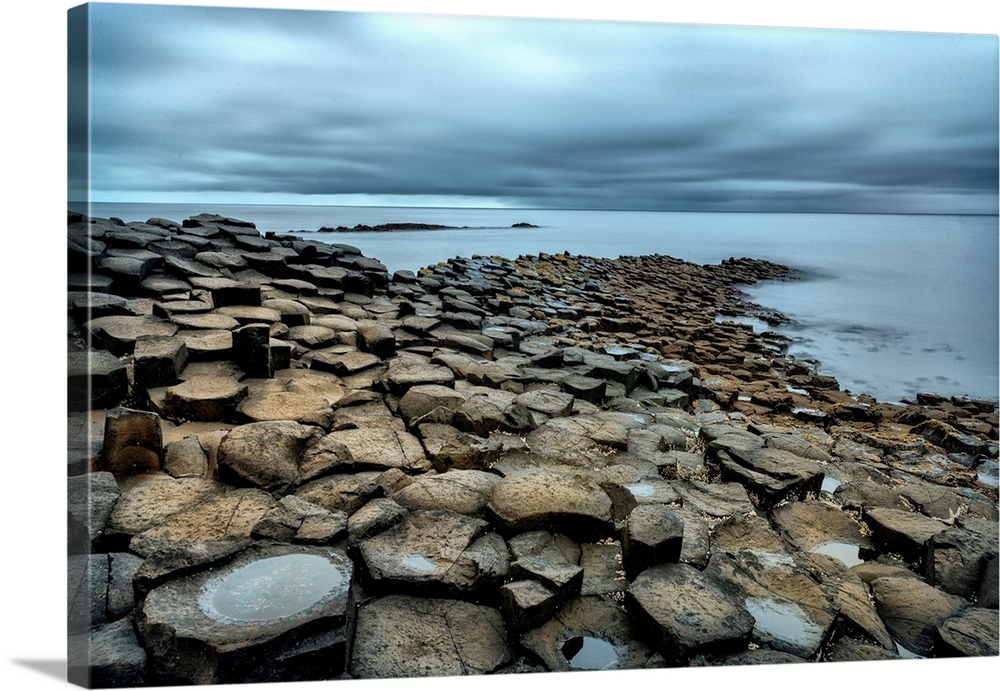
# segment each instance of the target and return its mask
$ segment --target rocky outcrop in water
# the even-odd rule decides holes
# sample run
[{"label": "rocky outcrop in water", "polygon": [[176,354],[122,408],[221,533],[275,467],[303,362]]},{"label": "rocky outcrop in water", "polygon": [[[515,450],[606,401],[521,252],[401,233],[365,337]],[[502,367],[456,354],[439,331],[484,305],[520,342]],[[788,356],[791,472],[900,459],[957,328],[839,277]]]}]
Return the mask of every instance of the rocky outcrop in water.
[{"label": "rocky outcrop in water", "polygon": [[751,314],[777,324],[782,316],[746,302],[741,283],[795,279],[789,268],[746,258],[703,267],[664,256],[599,259],[567,255],[456,258],[416,272],[393,273],[354,247],[257,232],[250,222],[213,215],[130,223],[69,214],[69,547],[71,671],[97,687],[745,664],[997,654],[997,415],[995,403],[922,395],[911,405],[887,405],[840,391],[835,381],[786,356],[784,339],[733,320]]}]

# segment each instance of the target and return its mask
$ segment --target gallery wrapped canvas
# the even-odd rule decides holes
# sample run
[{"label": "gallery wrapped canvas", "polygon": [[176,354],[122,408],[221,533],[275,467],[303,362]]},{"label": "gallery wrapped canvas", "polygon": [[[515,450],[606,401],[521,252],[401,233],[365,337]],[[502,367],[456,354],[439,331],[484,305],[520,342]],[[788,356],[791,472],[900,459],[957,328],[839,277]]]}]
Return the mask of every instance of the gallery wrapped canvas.
[{"label": "gallery wrapped canvas", "polygon": [[509,682],[571,672],[653,670],[666,685],[679,668],[808,664],[818,677],[835,662],[917,665],[915,658],[981,658],[998,656],[997,37],[988,36],[251,8],[92,3],[69,10],[68,401],[68,669],[73,684],[104,688],[513,675]]}]

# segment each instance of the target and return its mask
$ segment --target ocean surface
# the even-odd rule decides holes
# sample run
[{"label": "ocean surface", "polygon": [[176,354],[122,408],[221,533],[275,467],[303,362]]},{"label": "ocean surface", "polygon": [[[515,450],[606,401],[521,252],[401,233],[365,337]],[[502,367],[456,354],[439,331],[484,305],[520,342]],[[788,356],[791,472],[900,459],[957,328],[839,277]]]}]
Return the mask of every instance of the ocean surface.
[{"label": "ocean surface", "polygon": [[[843,389],[889,402],[912,399],[917,391],[998,400],[998,379],[998,236],[998,216],[711,213],[570,210],[216,205],[94,203],[87,214],[133,221],[159,216],[179,221],[205,211],[253,221],[260,231],[289,232],[316,240],[353,244],[392,270],[415,270],[456,256],[495,255],[513,258],[523,254],[563,252],[609,258],[660,253],[703,265],[741,256],[768,259],[803,271],[802,280],[761,284],[746,289],[753,301],[786,314],[793,323],[778,330],[794,339],[789,353],[839,380]],[[318,228],[394,222],[429,223],[463,227],[455,230],[378,233],[314,233]],[[535,224],[538,228],[510,228],[520,222]]]}]

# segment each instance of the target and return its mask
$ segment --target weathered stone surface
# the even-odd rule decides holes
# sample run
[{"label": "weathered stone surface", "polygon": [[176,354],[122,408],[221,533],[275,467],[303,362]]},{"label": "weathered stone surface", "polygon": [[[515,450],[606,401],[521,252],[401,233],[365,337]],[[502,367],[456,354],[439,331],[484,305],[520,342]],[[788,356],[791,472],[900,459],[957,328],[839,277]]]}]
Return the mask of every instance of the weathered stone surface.
[{"label": "weathered stone surface", "polygon": [[231,430],[221,441],[218,451],[219,479],[232,485],[257,487],[269,492],[282,492],[298,479],[300,461],[306,447],[316,440],[320,433],[316,428],[285,420],[245,424]]},{"label": "weathered stone surface", "polygon": [[350,545],[356,545],[369,538],[390,528],[401,521],[408,514],[407,510],[389,498],[376,498],[368,502],[348,518],[348,541]]},{"label": "weathered stone surface", "polygon": [[717,484],[704,482],[696,480],[680,480],[671,482],[676,492],[680,495],[684,506],[701,512],[716,518],[722,518],[738,514],[746,514],[754,511],[754,507],[750,500],[746,490],[743,486],[737,483],[727,483]]},{"label": "weathered stone surface", "polygon": [[218,482],[202,478],[188,478],[174,479],[164,475],[151,475],[135,486],[122,493],[115,505],[106,529],[106,538],[123,540],[140,535],[169,542],[216,540],[231,536],[249,536],[252,528],[275,503],[267,493],[251,489],[232,489]]},{"label": "weathered stone surface", "polygon": [[796,548],[803,551],[823,551],[824,547],[833,543],[843,545],[856,545],[861,553],[872,556],[874,549],[869,539],[862,532],[861,526],[852,518],[837,508],[821,501],[803,501],[787,503],[772,510],[771,518],[776,528],[787,541]]},{"label": "weathered stone surface", "polygon": [[970,599],[974,597],[985,578],[988,564],[998,556],[998,531],[996,522],[973,519],[963,519],[962,524],[947,529],[929,537],[925,562],[925,571],[928,583],[939,587],[946,592]]},{"label": "weathered stone surface", "polygon": [[125,363],[106,350],[86,350],[68,353],[68,406],[71,411],[88,410],[92,408],[109,408],[120,404],[128,394],[129,380]]},{"label": "weathered stone surface", "polygon": [[716,457],[722,467],[725,478],[743,484],[756,495],[764,506],[769,507],[790,496],[801,498],[811,492],[819,492],[823,477],[822,467],[817,463],[800,457],[793,453],[775,448],[760,447],[747,451],[731,447],[728,452],[718,451]]},{"label": "weathered stone surface", "polygon": [[360,373],[381,364],[382,360],[374,354],[357,351],[352,351],[345,353],[338,353],[318,351],[313,354],[310,365],[314,369],[331,372],[339,376],[347,376]]},{"label": "weathered stone surface", "polygon": [[151,337],[169,337],[175,335],[179,328],[173,323],[153,317],[141,316],[107,316],[93,319],[85,324],[84,328],[91,336],[94,341],[112,353],[119,356],[133,353],[137,339],[144,336]]},{"label": "weathered stone surface", "polygon": [[240,414],[249,420],[257,422],[270,421],[291,421],[328,429],[332,426],[333,412],[328,396],[322,394],[285,390],[275,390],[273,391],[253,391],[239,403],[237,409]]},{"label": "weathered stone surface", "polygon": [[174,421],[194,420],[199,421],[216,421],[228,418],[247,394],[247,386],[230,377],[212,376],[203,376],[190,379],[165,390],[164,399],[164,415]]},{"label": "weathered stone surface", "polygon": [[341,511],[351,515],[359,509],[374,495],[382,491],[378,484],[378,480],[381,474],[378,470],[347,474],[337,474],[320,478],[304,484],[295,491],[295,495],[321,506],[332,512]]},{"label": "weathered stone surface", "polygon": [[67,668],[67,680],[89,688],[139,687],[144,684],[146,677],[147,653],[139,643],[131,621],[125,618],[99,627],[88,633],[71,635],[68,642],[69,658]]},{"label": "weathered stone surface", "polygon": [[506,576],[509,568],[507,548],[503,540],[494,533],[487,533],[488,524],[484,521],[445,510],[426,511],[419,510],[412,512],[392,527],[361,542],[359,549],[373,587],[402,589],[415,594],[435,595],[473,593],[483,593],[498,587]]},{"label": "weathered stone surface", "polygon": [[455,379],[454,373],[448,368],[441,365],[430,364],[417,359],[410,359],[401,356],[392,360],[382,378],[382,382],[389,391],[400,396],[407,392],[411,387],[423,385],[453,386]]},{"label": "weathered stone surface", "polygon": [[684,526],[683,521],[670,507],[662,504],[648,504],[636,507],[629,515],[622,536],[623,557],[626,574],[633,579],[641,572],[652,566],[667,562],[675,562],[680,559]]},{"label": "weathered stone surface", "polygon": [[107,622],[107,588],[110,564],[106,554],[77,554],[68,556],[67,565],[67,599],[68,630],[70,634],[86,632]]},{"label": "weathered stone surface", "polygon": [[100,538],[120,492],[113,475],[107,471],[68,477],[67,509],[69,526],[68,531],[70,553],[76,553],[90,551],[92,543]]},{"label": "weathered stone surface", "polygon": [[225,568],[209,570],[170,581],[152,590],[146,597],[136,624],[142,641],[152,651],[151,664],[159,678],[187,684],[216,684],[329,678],[340,673],[346,664],[346,619],[353,565],[343,553],[327,548],[273,546],[247,550]]},{"label": "weathered stone surface", "polygon": [[119,407],[108,411],[105,420],[104,442],[101,456],[102,462],[101,469],[116,474],[129,474],[160,470],[162,464],[163,446],[160,417],[154,413]]},{"label": "weathered stone surface", "polygon": [[934,647],[937,628],[957,614],[968,604],[960,598],[943,592],[918,579],[889,577],[876,579],[871,585],[872,592],[878,612],[894,639],[910,652],[925,656],[929,655]]},{"label": "weathered stone surface", "polygon": [[998,613],[996,609],[974,607],[967,609],[938,626],[938,644],[935,652],[941,656],[997,656],[1000,652],[1000,634],[998,634]]},{"label": "weathered stone surface", "polygon": [[178,336],[168,337],[154,337],[144,336],[137,339],[134,351],[134,373],[136,384],[146,388],[169,386],[177,383],[187,361],[188,353],[184,339]]},{"label": "weathered stone surface", "polygon": [[687,564],[663,564],[643,572],[630,584],[626,593],[626,609],[630,617],[645,633],[649,645],[661,653],[669,663],[684,664],[696,655],[735,651],[745,647],[754,626],[754,620],[738,600],[733,597],[724,586]]},{"label": "weathered stone surface", "polygon": [[863,519],[871,529],[873,543],[882,550],[902,555],[907,560],[916,560],[924,556],[928,541],[935,535],[947,529],[947,525],[935,519],[911,512],[883,507],[874,507],[864,512]]},{"label": "weathered stone surface", "polygon": [[558,609],[559,601],[556,594],[536,580],[518,580],[506,584],[500,588],[501,609],[512,633],[519,633],[535,628],[551,618]]},{"label": "weathered stone surface", "polygon": [[452,470],[440,475],[431,475],[418,478],[390,496],[394,501],[409,510],[423,509],[428,510],[444,509],[471,516],[482,516],[495,486],[501,480],[498,475],[476,470]]},{"label": "weathered stone surface", "polygon": [[504,477],[495,487],[487,509],[490,520],[502,530],[511,533],[540,529],[553,530],[583,540],[610,536],[614,529],[611,519],[611,500],[598,484],[580,474],[553,470],[527,470]]},{"label": "weathered stone surface", "polygon": [[[432,411],[439,408],[452,413],[464,403],[466,395],[448,386],[437,384],[422,384],[413,386],[407,390],[400,400],[398,405],[399,413],[408,424],[412,424]],[[447,423],[450,424],[452,415],[446,413]]]},{"label": "weathered stone surface", "polygon": [[502,616],[498,610],[457,600],[429,599],[393,595],[372,601],[360,607],[355,638],[349,671],[354,678],[381,678],[424,677],[483,674],[495,671],[513,659],[505,636]]},{"label": "weathered stone surface", "polygon": [[[444,472],[450,469],[463,470],[484,470],[490,468],[492,464],[500,458],[503,448],[492,440],[461,432],[449,424],[425,423],[418,427],[417,432],[426,451],[427,457],[437,471]],[[425,419],[432,417],[433,411],[424,415]]]},{"label": "weathered stone surface", "polygon": [[209,457],[196,435],[192,435],[172,442],[165,447],[163,470],[175,478],[184,477],[208,477],[210,472]]},{"label": "weathered stone surface", "polygon": [[730,556],[714,554],[706,571],[718,580],[729,585],[729,590],[740,598],[743,606],[755,620],[751,635],[755,642],[808,659],[815,659],[829,635],[839,613],[833,585],[816,581],[813,570],[814,561],[800,560],[792,555],[741,550]]},{"label": "weathered stone surface", "polygon": [[332,440],[342,443],[350,452],[356,466],[360,468],[377,468],[381,469],[398,468],[408,472],[424,472],[431,468],[418,439],[406,432],[389,428],[367,427],[332,431],[329,436]]},{"label": "weathered stone surface", "polygon": [[396,342],[395,335],[389,327],[377,322],[366,321],[357,323],[358,347],[362,350],[373,354],[383,359],[393,358],[396,352]]},{"label": "weathered stone surface", "polygon": [[581,587],[581,595],[604,595],[619,594],[625,591],[628,585],[622,565],[623,560],[621,546],[619,542],[609,543],[587,543],[580,545],[579,565],[584,569],[584,577]]}]

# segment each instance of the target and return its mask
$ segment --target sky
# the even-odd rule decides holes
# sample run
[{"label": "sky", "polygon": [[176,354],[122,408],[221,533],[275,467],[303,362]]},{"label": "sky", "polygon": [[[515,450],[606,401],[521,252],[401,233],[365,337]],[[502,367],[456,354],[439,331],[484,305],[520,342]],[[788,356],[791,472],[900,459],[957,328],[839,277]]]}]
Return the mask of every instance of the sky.
[{"label": "sky", "polygon": [[997,213],[998,43],[997,36],[600,21],[114,4],[90,5],[92,201],[344,204],[755,211]]}]

